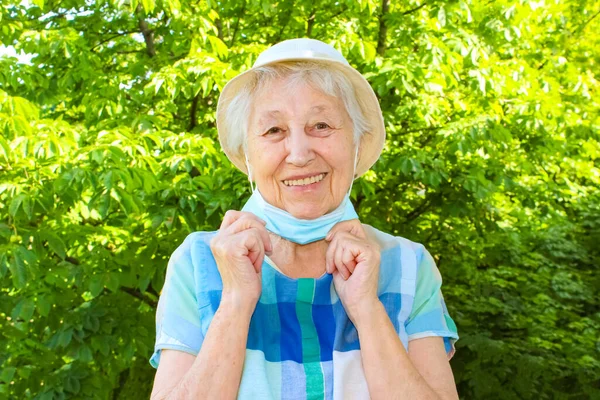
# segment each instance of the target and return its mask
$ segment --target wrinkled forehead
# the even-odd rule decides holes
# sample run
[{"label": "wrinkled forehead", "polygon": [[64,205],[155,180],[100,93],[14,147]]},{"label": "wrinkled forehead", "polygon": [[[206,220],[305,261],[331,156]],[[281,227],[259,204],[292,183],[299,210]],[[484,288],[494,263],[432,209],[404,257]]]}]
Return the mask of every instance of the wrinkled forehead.
[{"label": "wrinkled forehead", "polygon": [[[268,118],[279,118],[283,117],[297,107],[301,107],[303,112],[309,115],[326,115],[344,117],[345,109],[340,97],[326,92],[308,80],[294,79],[289,79],[289,77],[279,77],[266,82],[260,87],[256,88],[252,95],[250,114],[253,121],[258,121]],[[310,99],[310,104],[306,104],[306,99]]]}]

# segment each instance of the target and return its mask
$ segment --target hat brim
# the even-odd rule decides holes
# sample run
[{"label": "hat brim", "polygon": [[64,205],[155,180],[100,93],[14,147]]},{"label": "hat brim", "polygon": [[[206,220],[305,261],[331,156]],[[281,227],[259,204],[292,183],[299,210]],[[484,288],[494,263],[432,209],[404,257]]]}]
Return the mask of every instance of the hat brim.
[{"label": "hat brim", "polygon": [[[315,61],[323,63],[342,72],[350,82],[354,89],[357,102],[361,108],[369,126],[369,130],[363,134],[360,140],[358,159],[355,178],[361,177],[378,159],[384,147],[386,133],[381,109],[377,98],[369,83],[359,72],[349,65],[327,58],[313,57],[295,57],[283,58],[259,65],[265,66],[288,61]],[[225,120],[225,113],[234,97],[247,85],[252,77],[253,70],[259,66],[254,67],[238,75],[229,81],[222,90],[217,106],[217,127],[220,144],[223,150],[231,162],[244,173],[248,173],[242,148],[233,148],[230,142],[230,137]]]}]

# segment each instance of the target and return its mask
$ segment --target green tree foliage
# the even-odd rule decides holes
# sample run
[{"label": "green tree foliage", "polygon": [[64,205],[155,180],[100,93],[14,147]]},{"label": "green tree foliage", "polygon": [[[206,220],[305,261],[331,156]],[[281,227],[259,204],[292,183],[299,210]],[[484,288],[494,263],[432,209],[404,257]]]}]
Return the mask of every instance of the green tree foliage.
[{"label": "green tree foliage", "polygon": [[0,11],[0,43],[32,55],[31,63],[20,63],[14,58],[0,57],[0,398],[62,399],[67,398],[148,398],[154,373],[148,362],[154,342],[154,315],[169,255],[190,231],[216,229],[226,209],[239,209],[249,194],[248,180],[223,157],[216,139],[215,104],[225,82],[251,65],[262,50],[285,38],[310,36],[333,44],[368,78],[380,98],[389,138],[380,162],[353,186],[353,199],[363,220],[383,230],[424,243],[434,254],[444,278],[444,294],[461,336],[452,365],[462,399],[600,399],[600,279],[596,271],[600,261],[600,84],[600,7],[595,1],[476,1],[300,0],[275,3],[263,0],[184,1],[176,0],[33,0],[3,2]]}]

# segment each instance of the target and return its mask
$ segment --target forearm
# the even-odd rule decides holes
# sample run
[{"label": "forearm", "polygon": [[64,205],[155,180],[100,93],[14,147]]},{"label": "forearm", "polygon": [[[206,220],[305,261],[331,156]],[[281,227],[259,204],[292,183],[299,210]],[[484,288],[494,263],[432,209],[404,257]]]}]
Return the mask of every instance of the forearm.
[{"label": "forearm", "polygon": [[360,343],[363,366],[370,394],[372,399],[407,399],[438,400],[439,397],[426,382],[413,365],[400,339],[381,302],[377,301],[374,306],[366,307],[364,312],[358,317],[356,322]]},{"label": "forearm", "polygon": [[223,298],[220,306],[212,320],[200,351],[191,367],[176,387],[170,393],[166,400],[193,399],[236,399],[241,379],[250,320],[253,311],[244,306],[239,305],[229,299]]}]

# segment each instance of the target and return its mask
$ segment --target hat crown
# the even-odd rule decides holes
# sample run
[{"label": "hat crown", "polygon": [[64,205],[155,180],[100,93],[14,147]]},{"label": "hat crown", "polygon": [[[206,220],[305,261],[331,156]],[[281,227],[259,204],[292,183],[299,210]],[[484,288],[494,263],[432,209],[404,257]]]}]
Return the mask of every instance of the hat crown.
[{"label": "hat crown", "polygon": [[348,61],[344,57],[340,52],[330,45],[315,39],[305,38],[297,38],[283,41],[276,44],[267,49],[260,54],[253,66],[255,68],[281,60],[300,59],[310,60],[311,59],[325,59],[349,65]]}]

